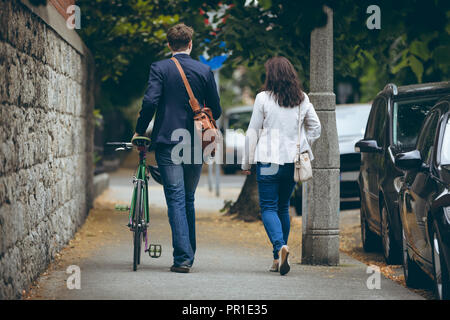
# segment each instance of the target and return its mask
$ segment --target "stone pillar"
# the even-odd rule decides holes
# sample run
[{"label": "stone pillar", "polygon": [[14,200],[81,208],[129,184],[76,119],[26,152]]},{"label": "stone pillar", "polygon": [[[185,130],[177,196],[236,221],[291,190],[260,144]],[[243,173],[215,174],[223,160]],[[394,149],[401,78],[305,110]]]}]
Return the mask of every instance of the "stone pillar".
[{"label": "stone pillar", "polygon": [[335,95],[333,91],[333,12],[329,7],[323,7],[329,19],[325,27],[314,29],[311,35],[310,62],[310,99],[321,121],[322,129],[321,138],[313,145],[313,151],[315,158],[313,162],[313,179],[305,184],[303,191],[303,222],[302,249],[302,263],[314,265],[339,265],[339,209],[340,187],[339,183],[340,163],[335,111]]}]

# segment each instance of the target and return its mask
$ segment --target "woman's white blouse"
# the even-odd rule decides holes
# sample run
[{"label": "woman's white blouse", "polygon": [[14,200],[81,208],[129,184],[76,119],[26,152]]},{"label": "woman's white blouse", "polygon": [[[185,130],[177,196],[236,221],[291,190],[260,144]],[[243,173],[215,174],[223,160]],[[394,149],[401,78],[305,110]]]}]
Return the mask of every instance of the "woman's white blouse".
[{"label": "woman's white blouse", "polygon": [[[305,92],[303,102],[298,106],[292,108],[280,107],[271,93],[264,91],[259,93],[256,97],[250,122],[246,135],[246,141],[242,161],[242,170],[249,170],[252,164],[257,162],[282,164],[289,163],[293,163],[297,152],[298,134],[298,126],[301,125],[301,137],[300,146],[301,152],[308,152],[311,160],[314,159],[311,149],[313,142],[319,138],[321,133],[321,124],[313,106]],[[299,120],[299,106],[301,111]]]}]

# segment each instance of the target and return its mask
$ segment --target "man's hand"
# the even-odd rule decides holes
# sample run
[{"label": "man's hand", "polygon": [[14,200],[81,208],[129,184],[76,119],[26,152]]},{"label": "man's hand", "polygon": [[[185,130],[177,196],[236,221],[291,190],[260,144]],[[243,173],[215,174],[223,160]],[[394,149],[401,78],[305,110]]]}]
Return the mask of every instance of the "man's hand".
[{"label": "man's hand", "polygon": [[244,170],[242,171],[244,175],[250,175],[251,173],[251,171],[249,170]]},{"label": "man's hand", "polygon": [[131,140],[132,140],[137,137],[140,136],[138,133],[135,133],[132,138]]}]

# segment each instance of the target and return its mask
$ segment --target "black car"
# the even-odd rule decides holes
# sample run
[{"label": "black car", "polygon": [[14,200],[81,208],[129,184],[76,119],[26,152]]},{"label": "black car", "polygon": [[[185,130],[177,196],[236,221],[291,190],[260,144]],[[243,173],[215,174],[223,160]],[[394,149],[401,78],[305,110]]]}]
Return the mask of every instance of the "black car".
[{"label": "black car", "polygon": [[396,154],[395,163],[397,167],[405,171],[405,175],[396,179],[395,183],[399,190],[399,209],[403,231],[403,264],[406,284],[410,286],[417,286],[420,282],[424,272],[434,279],[437,297],[441,299],[450,299],[450,281],[449,277],[450,263],[450,96],[447,96],[436,105],[426,117],[419,135],[415,149],[409,152]]},{"label": "black car", "polygon": [[378,245],[380,236],[384,257],[388,264],[400,263],[402,256],[402,231],[400,219],[398,212],[398,192],[394,186],[394,179],[402,175],[402,171],[395,167],[394,158],[398,153],[410,151],[414,149],[421,125],[427,114],[440,98],[450,94],[450,82],[440,82],[396,87],[394,84],[388,84],[374,99],[363,140],[358,141],[355,146],[355,150],[361,152],[361,164],[358,180],[361,202],[361,234],[364,251],[373,251]]}]

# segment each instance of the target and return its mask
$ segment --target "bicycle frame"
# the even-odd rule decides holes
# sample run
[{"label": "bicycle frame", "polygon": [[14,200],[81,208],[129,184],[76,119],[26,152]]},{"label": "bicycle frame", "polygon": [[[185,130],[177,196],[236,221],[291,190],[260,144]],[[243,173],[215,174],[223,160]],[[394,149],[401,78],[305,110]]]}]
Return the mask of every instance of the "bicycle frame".
[{"label": "bicycle frame", "polygon": [[[146,158],[147,148],[150,143],[150,139],[145,137],[134,137],[131,142],[108,142],[107,145],[116,147],[115,151],[129,150],[136,146],[139,153],[139,164],[135,175],[133,178],[133,193],[130,206],[116,205],[116,210],[123,211],[129,211],[129,219],[128,226],[133,233],[134,242],[133,271],[137,271],[137,265],[140,265],[141,251],[141,246],[144,239],[145,239],[145,252],[147,252],[151,258],[160,258],[162,250],[161,245],[157,244],[148,244],[149,210],[148,183],[150,177],[146,162]],[[139,210],[135,210],[137,205],[139,206]],[[133,142],[136,138],[137,141]]]},{"label": "bicycle frame", "polygon": [[132,199],[129,214],[129,225],[131,226],[133,225],[135,208],[137,196],[137,186],[136,182],[140,179],[143,183],[141,198],[143,199],[144,209],[143,207],[144,218],[146,225],[143,231],[145,238],[145,251],[149,250],[148,249],[147,234],[147,226],[149,222],[149,212],[148,189],[148,180],[146,160],[146,147],[144,146],[138,148],[140,158],[139,163],[133,183],[134,183],[134,186]]}]

